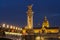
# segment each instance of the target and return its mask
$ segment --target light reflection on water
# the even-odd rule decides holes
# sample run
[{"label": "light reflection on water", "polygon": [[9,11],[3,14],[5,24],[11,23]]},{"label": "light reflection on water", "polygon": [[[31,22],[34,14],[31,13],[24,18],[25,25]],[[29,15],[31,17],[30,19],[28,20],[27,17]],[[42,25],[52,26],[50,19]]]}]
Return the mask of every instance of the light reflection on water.
[{"label": "light reflection on water", "polygon": [[[38,38],[34,40],[60,40],[60,39],[56,38],[51,38],[47,39],[49,38],[43,39]],[[27,39],[16,38],[18,37],[14,38],[13,37],[10,39],[17,40],[25,40]],[[29,40],[29,39],[28,38],[28,40]],[[30,40],[31,40],[31,39],[30,38]]]},{"label": "light reflection on water", "polygon": [[[33,39],[36,40],[60,40],[59,38],[44,38],[44,35],[43,37],[39,36],[37,36]],[[24,40],[30,40],[28,39],[34,40],[30,37],[32,36],[28,37],[30,36],[26,37],[27,39]]]},{"label": "light reflection on water", "polygon": [[44,38],[44,35],[43,37],[41,36],[34,36],[28,35],[30,36],[8,36],[5,38],[9,38],[15,40],[60,40],[60,39],[56,38]]}]

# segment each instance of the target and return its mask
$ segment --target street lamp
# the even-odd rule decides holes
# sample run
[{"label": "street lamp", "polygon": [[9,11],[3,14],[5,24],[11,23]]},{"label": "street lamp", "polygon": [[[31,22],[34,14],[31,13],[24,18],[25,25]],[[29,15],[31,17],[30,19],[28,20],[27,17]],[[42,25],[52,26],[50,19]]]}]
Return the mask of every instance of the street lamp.
[{"label": "street lamp", "polygon": [[18,30],[22,30],[22,28],[18,28]]},{"label": "street lamp", "polygon": [[18,29],[16,26],[16,31]]},{"label": "street lamp", "polygon": [[2,27],[5,27],[5,24],[3,24]]},{"label": "street lamp", "polygon": [[10,28],[11,29],[14,27],[11,25]]},{"label": "street lamp", "polygon": [[13,26],[13,29],[15,29],[15,26]]},{"label": "street lamp", "polygon": [[9,28],[9,25],[7,25],[7,28]]}]

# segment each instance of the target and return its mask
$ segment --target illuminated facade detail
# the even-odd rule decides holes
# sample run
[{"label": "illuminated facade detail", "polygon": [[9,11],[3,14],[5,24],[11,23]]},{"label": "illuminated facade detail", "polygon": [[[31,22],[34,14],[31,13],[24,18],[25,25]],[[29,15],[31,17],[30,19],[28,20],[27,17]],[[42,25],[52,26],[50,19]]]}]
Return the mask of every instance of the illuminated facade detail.
[{"label": "illuminated facade detail", "polygon": [[28,29],[32,29],[33,27],[33,16],[32,5],[30,5],[28,6],[27,17],[27,27]]},{"label": "illuminated facade detail", "polygon": [[46,16],[45,15],[44,20],[42,24],[42,28],[47,27],[49,27],[49,23]]}]

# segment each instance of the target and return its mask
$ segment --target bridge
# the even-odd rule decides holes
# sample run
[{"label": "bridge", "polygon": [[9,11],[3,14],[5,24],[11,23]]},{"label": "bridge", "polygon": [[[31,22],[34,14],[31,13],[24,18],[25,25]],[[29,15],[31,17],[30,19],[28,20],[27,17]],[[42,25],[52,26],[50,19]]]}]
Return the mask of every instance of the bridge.
[{"label": "bridge", "polygon": [[[56,33],[52,34],[42,33],[43,34],[37,33],[36,34],[32,31],[34,30],[27,31],[27,33],[29,33],[24,35],[22,32],[23,29],[22,28],[10,25],[9,25],[4,24],[0,25],[0,30],[1,34],[4,30],[5,33],[5,36],[3,37],[8,38],[15,40],[27,40],[30,38],[32,40],[38,40],[36,39],[40,40],[38,39],[44,40],[48,40],[48,38],[58,38],[60,40],[60,33],[54,34]],[[27,38],[28,39],[26,39],[26,38]]]},{"label": "bridge", "polygon": [[[1,24],[0,27],[0,35],[5,38],[9,38],[15,40],[21,40],[22,39],[21,35],[22,37],[22,31],[21,33],[22,29],[22,28],[11,25],[3,24]],[[4,35],[4,33],[5,33],[5,34]]]}]

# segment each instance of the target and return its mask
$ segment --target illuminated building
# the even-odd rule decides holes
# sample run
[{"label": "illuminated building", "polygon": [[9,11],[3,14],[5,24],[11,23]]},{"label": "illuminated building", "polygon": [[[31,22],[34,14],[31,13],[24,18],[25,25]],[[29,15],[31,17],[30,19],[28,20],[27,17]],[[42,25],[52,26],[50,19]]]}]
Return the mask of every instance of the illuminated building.
[{"label": "illuminated building", "polygon": [[42,24],[43,29],[45,27],[49,27],[49,23],[46,16],[45,15],[44,20]]},{"label": "illuminated building", "polygon": [[50,27],[49,24],[49,20],[48,22],[46,15],[42,24],[42,27],[38,27],[37,29],[37,27],[33,29],[35,33],[40,33],[38,32],[43,33],[58,33],[59,32],[59,28],[57,27]]}]

